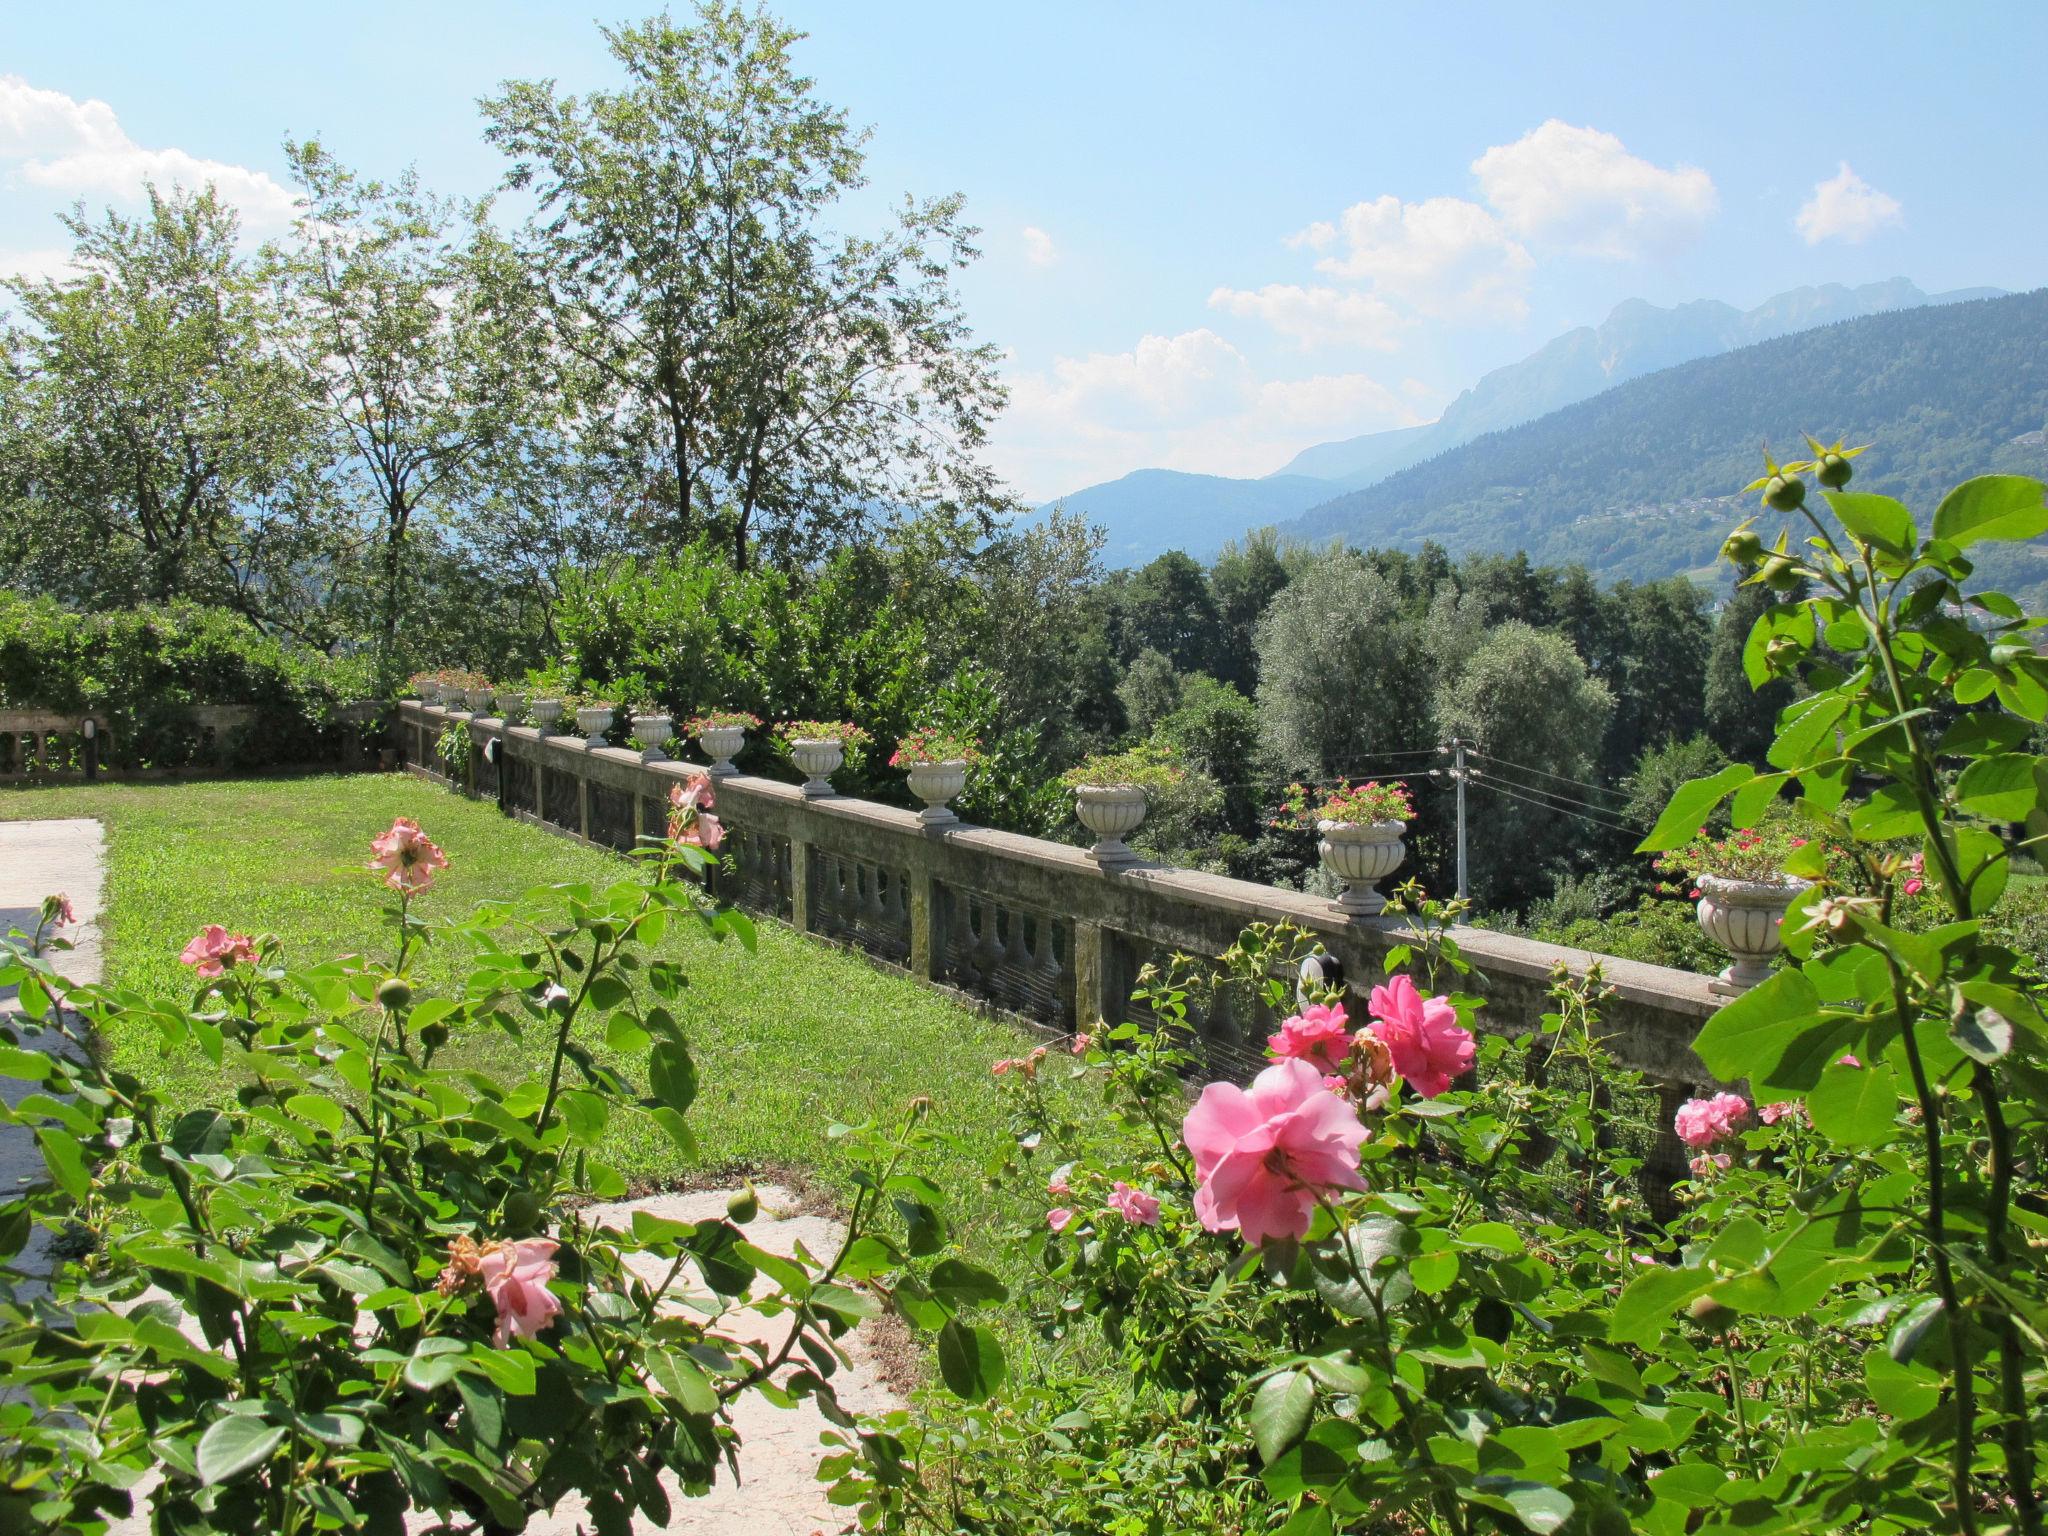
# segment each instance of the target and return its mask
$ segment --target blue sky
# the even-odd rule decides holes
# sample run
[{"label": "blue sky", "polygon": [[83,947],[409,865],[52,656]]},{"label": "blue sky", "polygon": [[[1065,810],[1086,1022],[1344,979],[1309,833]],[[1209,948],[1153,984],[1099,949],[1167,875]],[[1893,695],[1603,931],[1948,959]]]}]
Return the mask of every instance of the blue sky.
[{"label": "blue sky", "polygon": [[[1747,306],[1795,284],[1907,276],[1928,290],[1988,284],[2020,290],[2048,280],[2048,206],[2042,201],[2048,6],[929,4],[785,0],[777,12],[811,34],[797,55],[827,97],[873,128],[870,187],[845,222],[870,223],[902,192],[964,191],[987,253],[962,283],[978,334],[1004,348],[1014,401],[994,444],[999,467],[1034,500],[1149,464],[1236,475],[1268,473],[1306,444],[1431,418],[1472,379],[1633,296],[1664,304],[1709,297]],[[474,100],[506,77],[552,76],[574,90],[615,80],[591,16],[631,20],[649,6],[452,3],[11,5],[0,19],[0,266],[46,271],[62,251],[52,213],[74,200],[131,207],[139,180],[217,177],[264,235],[289,219],[280,140],[318,132],[342,158],[379,173],[412,161],[438,190],[483,193],[502,167],[480,136]]]}]

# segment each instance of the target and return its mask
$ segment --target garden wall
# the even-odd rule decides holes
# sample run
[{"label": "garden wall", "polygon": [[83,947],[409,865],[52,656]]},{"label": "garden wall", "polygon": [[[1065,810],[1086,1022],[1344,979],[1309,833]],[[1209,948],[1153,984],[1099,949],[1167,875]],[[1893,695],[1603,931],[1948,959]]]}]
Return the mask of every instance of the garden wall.
[{"label": "garden wall", "polygon": [[[795,784],[741,775],[718,781],[718,814],[728,829],[720,895],[745,908],[781,918],[801,931],[849,944],[926,981],[1063,1030],[1126,1018],[1138,969],[1173,952],[1218,955],[1254,922],[1290,922],[1316,935],[1358,989],[1382,976],[1384,953],[1407,936],[1401,918],[1347,920],[1323,897],[1147,862],[1106,869],[1077,847],[963,824],[930,829],[908,810],[849,797],[806,799]],[[412,770],[448,783],[435,746],[449,723],[466,722],[472,746],[459,788],[491,800],[516,818],[621,851],[664,827],[668,789],[697,768],[619,748],[588,749],[580,739],[410,701],[399,705],[397,731],[403,759]],[[1656,1136],[1645,1152],[1667,1178],[1684,1166],[1669,1120],[1678,1103],[1711,1080],[1689,1043],[1717,1003],[1704,976],[1461,926],[1453,936],[1479,973],[1483,1025],[1509,1033],[1525,1031],[1545,1012],[1551,974],[1560,962],[1579,974],[1597,961],[1616,994],[1602,1016],[1609,1050],[1656,1085]],[[1221,1004],[1194,1017],[1215,1052],[1251,1067],[1270,1020]]]}]

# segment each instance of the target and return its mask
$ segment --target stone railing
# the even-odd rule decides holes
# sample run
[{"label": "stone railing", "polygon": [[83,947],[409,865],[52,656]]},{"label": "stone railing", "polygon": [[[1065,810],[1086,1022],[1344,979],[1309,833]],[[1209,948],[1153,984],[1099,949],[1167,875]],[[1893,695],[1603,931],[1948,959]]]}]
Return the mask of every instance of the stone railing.
[{"label": "stone railing", "polygon": [[[69,713],[39,710],[0,710],[0,782],[111,778],[143,778],[218,774],[231,762],[234,744],[241,733],[260,728],[266,713],[258,707],[238,705],[195,705],[176,711],[176,727],[189,738],[188,765],[175,769],[140,769],[110,766],[118,762],[116,737],[106,712]],[[334,715],[335,723],[353,728],[341,738],[337,761],[299,766],[353,766],[375,754],[375,726],[383,712],[380,705],[367,703],[342,706]]]},{"label": "stone railing", "polygon": [[[742,907],[780,917],[802,931],[845,942],[930,981],[1062,1030],[1125,1019],[1139,968],[1172,952],[1221,954],[1251,922],[1288,922],[1315,935],[1358,987],[1380,977],[1386,950],[1407,937],[1402,919],[1347,919],[1323,897],[1148,862],[1105,868],[1081,848],[964,824],[929,829],[913,811],[848,797],[806,799],[793,783],[736,775],[718,781],[718,812],[728,831],[720,893]],[[618,748],[588,749],[581,739],[408,701],[399,707],[398,744],[410,768],[446,780],[435,746],[449,722],[467,722],[472,748],[456,787],[495,801],[510,815],[616,850],[663,828],[669,787],[699,768]],[[1667,1128],[1678,1101],[1713,1080],[1689,1048],[1701,1023],[1718,1005],[1703,976],[1460,926],[1453,937],[1480,973],[1489,1028],[1518,1033],[1544,1013],[1555,966],[1581,973],[1597,961],[1616,994],[1602,1018],[1609,1051],[1658,1085],[1662,1132],[1653,1159],[1670,1166],[1679,1156]],[[1217,1044],[1255,1049],[1269,1020],[1219,1017],[1197,1020]]]}]

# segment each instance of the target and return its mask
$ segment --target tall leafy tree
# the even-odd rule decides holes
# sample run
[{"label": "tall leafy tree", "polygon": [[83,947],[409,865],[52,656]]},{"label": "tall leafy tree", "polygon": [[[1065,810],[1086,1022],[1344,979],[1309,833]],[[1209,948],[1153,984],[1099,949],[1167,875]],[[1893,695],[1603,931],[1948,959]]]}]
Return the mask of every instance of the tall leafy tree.
[{"label": "tall leafy tree", "polygon": [[186,597],[224,603],[266,627],[295,628],[293,569],[304,553],[294,508],[308,425],[305,396],[284,348],[285,318],[238,244],[237,216],[209,187],[196,192],[150,190],[147,213],[88,221],[81,206],[61,219],[73,239],[72,276],[5,282],[19,316],[4,333],[4,427],[0,427],[0,467],[9,488],[4,517],[14,580],[93,607]]},{"label": "tall leafy tree", "polygon": [[997,482],[978,457],[987,423],[1002,402],[994,349],[973,344],[951,279],[976,254],[958,196],[905,202],[889,229],[874,237],[831,233],[825,222],[843,196],[864,184],[864,138],[794,70],[790,49],[801,37],[758,11],[709,0],[689,27],[663,16],[604,34],[627,79],[622,89],[563,96],[551,82],[513,81],[483,103],[488,137],[512,159],[506,182],[537,200],[522,240],[545,297],[555,344],[600,401],[588,448],[634,485],[667,541],[713,531],[742,569],[760,553],[792,566],[858,534],[893,508],[945,504],[981,516],[1005,505]]},{"label": "tall leafy tree", "polygon": [[417,592],[407,589],[422,521],[453,526],[490,450],[510,438],[537,395],[538,336],[519,309],[511,248],[491,229],[485,205],[463,206],[426,192],[410,168],[391,183],[360,177],[313,141],[286,146],[303,198],[296,247],[279,259],[275,273],[298,321],[302,367],[327,432],[331,466],[321,479],[323,494],[355,538],[356,574],[369,599],[368,623],[385,682],[401,671],[399,631]]}]

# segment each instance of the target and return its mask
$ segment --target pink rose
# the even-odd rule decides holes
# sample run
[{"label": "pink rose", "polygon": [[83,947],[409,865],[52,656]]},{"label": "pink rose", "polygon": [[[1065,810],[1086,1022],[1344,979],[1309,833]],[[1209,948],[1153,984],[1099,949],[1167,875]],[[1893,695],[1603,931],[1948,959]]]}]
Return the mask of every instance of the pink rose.
[{"label": "pink rose", "polygon": [[1195,1159],[1199,1188],[1194,1202],[1197,1216],[1208,1231],[1240,1230],[1247,1241],[1257,1246],[1275,1238],[1297,1238],[1307,1231],[1318,1191],[1366,1188],[1359,1175],[1359,1148],[1367,1133],[1349,1104],[1322,1086],[1320,1074],[1305,1061],[1286,1059],[1260,1072],[1247,1090],[1228,1083],[1210,1083],[1184,1120],[1183,1137]]},{"label": "pink rose", "polygon": [[1047,1212],[1047,1222],[1053,1233],[1060,1234],[1072,1222],[1076,1214],[1072,1209],[1064,1207],[1056,1207]]},{"label": "pink rose", "polygon": [[1783,1119],[1797,1119],[1803,1115],[1803,1106],[1797,1101],[1782,1101],[1760,1106],[1757,1112],[1759,1120],[1766,1126],[1774,1125]]},{"label": "pink rose", "polygon": [[1047,1192],[1050,1197],[1061,1198],[1071,1194],[1071,1187],[1063,1172],[1055,1174],[1047,1183]]},{"label": "pink rose", "polygon": [[1690,1171],[1695,1178],[1706,1178],[1718,1171],[1726,1171],[1733,1165],[1731,1154],[1721,1153],[1701,1152],[1692,1158],[1689,1165]]},{"label": "pink rose", "polygon": [[1071,1053],[1077,1056],[1085,1055],[1093,1044],[1093,1036],[1087,1032],[1080,1032],[1075,1035],[1070,1047]]},{"label": "pink rose", "polygon": [[1009,1073],[1018,1063],[1012,1059],[1002,1059],[993,1063],[990,1070],[992,1076],[1001,1077]]},{"label": "pink rose", "polygon": [[449,862],[444,854],[421,830],[418,823],[410,818],[395,818],[390,830],[371,840],[373,858],[368,868],[386,871],[386,886],[405,895],[423,893],[432,883],[436,871],[447,868]]},{"label": "pink rose", "polygon": [[1124,1220],[1135,1225],[1154,1226],[1158,1224],[1160,1207],[1158,1199],[1150,1194],[1134,1188],[1125,1182],[1118,1179],[1114,1184],[1107,1202]]},{"label": "pink rose", "polygon": [[248,935],[229,933],[221,924],[209,924],[189,941],[180,955],[180,963],[194,967],[199,977],[208,979],[217,978],[234,965],[254,962],[257,957],[253,941]]},{"label": "pink rose", "polygon": [[1350,1048],[1350,1032],[1344,1009],[1340,1006],[1309,1005],[1299,1014],[1285,1020],[1268,1042],[1269,1051],[1275,1058],[1304,1060],[1326,1073],[1336,1073]]},{"label": "pink rose", "polygon": [[1453,1080],[1472,1069],[1476,1053],[1473,1035],[1457,1023],[1456,1009],[1445,997],[1422,998],[1408,975],[1396,975],[1388,984],[1373,989],[1368,1007],[1374,1022],[1367,1028],[1390,1051],[1395,1071],[1426,1100],[1446,1092]]},{"label": "pink rose", "polygon": [[557,1273],[552,1257],[558,1244],[545,1238],[524,1238],[515,1242],[492,1244],[483,1250],[478,1261],[479,1274],[499,1314],[493,1342],[503,1348],[513,1335],[531,1339],[548,1327],[561,1310],[560,1300],[546,1287]]},{"label": "pink rose", "polygon": [[670,838],[679,844],[699,847],[708,852],[715,852],[722,842],[723,830],[721,821],[709,812],[715,801],[712,778],[707,774],[693,774],[683,783],[672,786],[669,795],[670,811],[668,826]]},{"label": "pink rose", "polygon": [[1683,1144],[1695,1150],[1703,1150],[1734,1134],[1750,1114],[1750,1105],[1738,1095],[1724,1092],[1705,1099],[1694,1098],[1682,1105],[1674,1117],[1674,1130]]},{"label": "pink rose", "polygon": [[67,894],[59,893],[44,898],[43,904],[44,919],[54,927],[73,926],[78,921],[72,901]]}]

